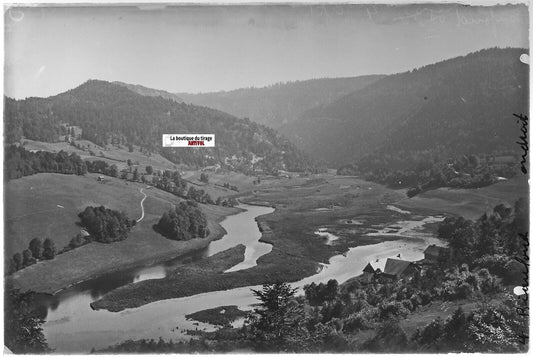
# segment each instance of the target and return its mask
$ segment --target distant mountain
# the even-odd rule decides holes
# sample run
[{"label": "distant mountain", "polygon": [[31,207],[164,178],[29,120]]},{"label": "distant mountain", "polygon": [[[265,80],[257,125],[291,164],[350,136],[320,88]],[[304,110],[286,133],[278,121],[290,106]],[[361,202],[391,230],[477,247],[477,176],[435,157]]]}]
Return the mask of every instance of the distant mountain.
[{"label": "distant mountain", "polygon": [[[267,172],[273,172],[279,169],[294,171],[301,171],[311,168],[310,160],[274,130],[248,120],[240,119],[217,110],[177,102],[157,96],[142,96],[121,85],[92,79],[76,88],[49,98],[30,98],[23,100],[5,99],[5,134],[7,143],[18,141],[23,136],[30,139],[45,141],[57,141],[65,129],[62,124],[66,123],[82,127],[82,137],[102,146],[107,144],[122,145],[133,144],[140,145],[143,153],[159,152],[173,162],[201,166],[220,164],[225,167],[249,173],[254,169],[261,169]],[[161,148],[161,142],[163,133],[173,134],[199,133],[215,134],[216,148]]]},{"label": "distant mountain", "polygon": [[275,128],[295,120],[305,111],[311,108],[328,104],[343,96],[368,85],[383,77],[379,75],[371,75],[348,78],[329,78],[283,83],[261,88],[246,88],[230,91],[226,91],[198,94],[180,93],[176,94],[189,103],[215,108],[239,117],[246,117],[256,122]]},{"label": "distant mountain", "polygon": [[307,111],[297,120],[282,127],[282,131],[294,139],[296,144],[314,158],[336,166],[355,162],[365,154],[401,155],[424,151],[452,155],[490,153],[509,150],[517,153],[520,149],[516,143],[520,134],[520,128],[512,113],[528,113],[528,85],[529,67],[519,61],[519,56],[529,50],[509,49],[489,49],[444,61],[407,72],[385,77],[345,96],[328,105]]},{"label": "distant mountain", "polygon": [[141,85],[137,85],[131,84],[116,81],[112,83],[123,86],[132,91],[138,94],[145,96],[150,96],[157,97],[159,96],[166,99],[170,99],[180,103],[184,100],[175,94],[162,90],[145,87]]}]

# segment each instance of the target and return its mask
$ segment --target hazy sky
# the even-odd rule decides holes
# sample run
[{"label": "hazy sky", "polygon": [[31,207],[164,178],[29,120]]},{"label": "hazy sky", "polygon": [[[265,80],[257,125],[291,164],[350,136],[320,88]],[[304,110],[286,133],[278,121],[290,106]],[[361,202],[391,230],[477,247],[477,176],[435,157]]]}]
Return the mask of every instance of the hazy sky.
[{"label": "hazy sky", "polygon": [[192,7],[178,6],[162,8],[112,7],[55,7],[14,8],[5,12],[5,94],[17,98],[54,95],[77,86],[89,79],[116,80],[176,92],[201,92],[263,86],[279,82],[314,78],[396,73],[489,47],[528,47],[528,13],[525,5],[498,7],[468,7],[456,5],[380,6],[375,5],[309,6],[201,6]]}]

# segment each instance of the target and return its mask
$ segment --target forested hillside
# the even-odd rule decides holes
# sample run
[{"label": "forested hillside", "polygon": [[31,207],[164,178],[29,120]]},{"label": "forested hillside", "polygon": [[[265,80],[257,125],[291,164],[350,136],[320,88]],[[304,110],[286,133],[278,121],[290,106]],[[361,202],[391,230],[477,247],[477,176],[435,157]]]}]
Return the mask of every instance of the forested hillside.
[{"label": "forested hillside", "polygon": [[[82,127],[82,138],[103,146],[108,144],[121,145],[139,144],[143,153],[159,152],[173,162],[196,166],[220,164],[232,169],[250,173],[260,168],[267,172],[275,172],[279,169],[301,171],[312,168],[310,161],[287,140],[279,135],[273,130],[245,119],[240,119],[216,110],[182,103],[160,97],[144,96],[135,93],[123,86],[103,81],[91,80],[76,88],[49,98],[30,98],[23,100],[5,99],[6,142],[13,143],[24,137],[35,140],[52,142],[59,140],[61,134],[66,134],[64,123]],[[162,133],[203,133],[216,135],[216,148],[189,148],[180,150],[161,147]]]},{"label": "forested hillside", "polygon": [[528,113],[528,66],[520,61],[520,55],[529,51],[522,49],[500,49],[494,48],[480,51],[427,66],[407,72],[385,77],[326,106],[313,109],[302,115],[300,119],[285,126],[281,129],[295,139],[298,146],[315,158],[336,166],[357,163],[365,154],[373,154],[380,158],[397,158],[401,160],[414,154],[425,154],[441,158],[475,154],[519,153],[520,149],[516,143],[520,135],[520,127],[512,113]]},{"label": "forested hillside", "polygon": [[176,94],[188,102],[217,109],[241,117],[247,117],[256,122],[275,128],[295,120],[305,111],[315,107],[328,104],[343,96],[368,85],[383,77],[378,75],[356,77],[316,79],[276,84],[271,86],[260,88],[245,88],[229,91],[196,94],[182,93]]},{"label": "forested hillside", "polygon": [[116,81],[112,84],[117,84],[122,86],[134,92],[144,96],[162,97],[166,99],[170,99],[180,103],[184,100],[175,94],[162,90],[155,89],[146,87],[145,86],[125,83],[123,82]]}]

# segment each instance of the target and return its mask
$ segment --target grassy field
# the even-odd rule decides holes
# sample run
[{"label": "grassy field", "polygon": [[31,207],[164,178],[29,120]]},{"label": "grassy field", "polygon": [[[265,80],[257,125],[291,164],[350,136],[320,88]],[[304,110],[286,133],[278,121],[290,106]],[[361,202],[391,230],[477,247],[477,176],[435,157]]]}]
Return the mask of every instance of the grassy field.
[{"label": "grassy field", "polygon": [[[216,173],[209,171],[204,171],[209,177],[209,182],[206,184],[199,180],[202,171],[198,170],[190,170],[184,165],[176,165],[155,152],[149,156],[141,152],[139,146],[133,146],[133,152],[129,152],[126,146],[119,147],[112,145],[108,145],[104,147],[99,146],[87,140],[76,140],[76,143],[81,145],[81,150],[64,141],[53,143],[35,141],[28,139],[23,139],[25,150],[39,150],[53,152],[65,151],[69,153],[76,153],[84,160],[92,161],[99,160],[107,162],[110,165],[115,164],[119,170],[128,168],[127,161],[129,159],[133,162],[132,169],[137,168],[140,174],[145,173],[146,166],[152,166],[154,170],[178,170],[187,181],[191,185],[198,189],[203,189],[215,200],[219,197],[225,197],[241,195],[247,192],[251,192],[255,189],[282,184],[298,183],[297,177],[290,182],[288,178],[278,178],[271,176],[261,176],[262,183],[254,186],[253,181],[258,178],[254,176],[247,176],[241,173],[233,172]],[[226,182],[238,188],[239,192],[222,187]],[[96,156],[90,155],[91,150]]]},{"label": "grassy field", "polygon": [[[120,147],[109,145],[103,147],[86,140],[76,140],[76,144],[79,144],[82,148],[81,150],[64,141],[52,143],[35,141],[28,139],[23,139],[25,150],[39,150],[53,152],[65,151],[69,153],[76,153],[84,160],[102,160],[115,165],[120,169],[126,168],[128,159],[135,163],[141,173],[145,171],[145,167],[150,164],[154,169],[165,170],[176,170],[180,168],[180,165],[176,165],[155,152],[149,156],[141,152],[139,146],[133,146],[133,152],[129,152],[128,148],[124,146]],[[91,150],[94,154],[94,156],[91,155]]]},{"label": "grassy field", "polygon": [[[71,238],[79,232],[80,228],[75,223],[79,221],[77,214],[89,205],[103,205],[110,208],[123,211],[132,219],[141,217],[140,201],[143,197],[139,190],[143,185],[110,178],[104,183],[96,182],[96,175],[78,176],[54,174],[39,174],[11,181],[5,187],[5,251],[8,258],[15,252],[25,249],[29,241],[34,237],[53,239],[58,249],[68,244]],[[218,223],[228,215],[236,213],[239,209],[207,205],[201,205],[209,220],[210,236],[205,239],[195,239],[185,242],[171,241],[157,234],[152,228],[164,212],[181,200],[175,196],[154,188],[144,190],[148,197],[144,202],[145,218],[133,228],[126,240],[109,244],[93,243],[57,256],[54,260],[40,262],[15,273],[13,279],[16,285],[24,289],[31,289],[41,292],[54,292],[64,287],[82,280],[111,271],[171,258],[204,247],[212,240],[221,237],[225,232]]]},{"label": "grassy field", "polygon": [[441,188],[429,191],[409,199],[405,199],[397,203],[398,206],[408,209],[415,208],[420,208],[464,216],[469,219],[475,219],[484,213],[490,211],[496,204],[505,203],[512,206],[519,197],[529,198],[527,176],[520,174],[515,178],[497,183],[493,185],[477,189],[457,189]]},{"label": "grassy field", "polygon": [[[261,182],[257,184],[252,183],[257,180],[258,176],[247,176],[241,173],[228,171],[223,173],[217,172],[205,171],[210,181],[206,184],[200,181],[201,171],[188,171],[186,170],[182,172],[182,176],[197,188],[204,190],[216,199],[217,197],[240,196],[251,194],[256,191],[258,191],[273,187],[278,187],[280,186],[287,187],[300,185],[306,182],[306,178],[297,177],[297,175],[290,179],[283,177],[277,177],[264,175],[260,175]],[[238,191],[230,190],[232,189],[221,187],[226,183],[237,187]]]}]

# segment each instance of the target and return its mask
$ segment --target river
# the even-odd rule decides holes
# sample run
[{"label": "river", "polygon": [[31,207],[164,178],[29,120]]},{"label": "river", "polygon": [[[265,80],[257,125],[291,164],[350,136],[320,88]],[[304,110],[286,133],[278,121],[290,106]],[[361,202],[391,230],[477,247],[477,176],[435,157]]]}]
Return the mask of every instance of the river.
[{"label": "river", "polygon": [[[257,258],[271,251],[272,246],[258,241],[261,235],[255,217],[273,212],[273,208],[247,205],[240,205],[245,211],[226,218],[221,224],[228,232],[222,239],[212,242],[207,249],[188,257],[183,257],[163,264],[112,274],[87,281],[66,290],[47,300],[47,316],[43,329],[49,345],[59,353],[88,352],[92,347],[99,349],[128,339],[155,338],[174,339],[191,338],[185,334],[185,329],[214,329],[211,325],[186,320],[185,315],[193,312],[224,305],[236,305],[247,310],[256,300],[251,292],[252,288],[259,290],[260,286],[248,287],[212,292],[181,298],[158,301],[137,308],[127,309],[117,313],[104,310],[92,310],[89,304],[119,286],[143,280],[163,278],[170,267],[182,263],[184,259],[193,260],[212,255],[238,244],[246,244],[245,260],[228,270],[231,271],[245,269],[256,265]],[[335,256],[316,274],[291,285],[301,287],[312,282],[326,282],[333,277],[341,283],[354,276],[359,275],[366,264],[371,261],[374,267],[383,269],[387,257],[396,257],[399,253],[402,259],[417,260],[423,258],[423,250],[430,244],[443,245],[437,239],[418,232],[419,228],[425,223],[442,220],[442,217],[429,217],[420,220],[395,222],[394,227],[402,227],[397,234],[403,239],[352,248],[344,254]]]}]

